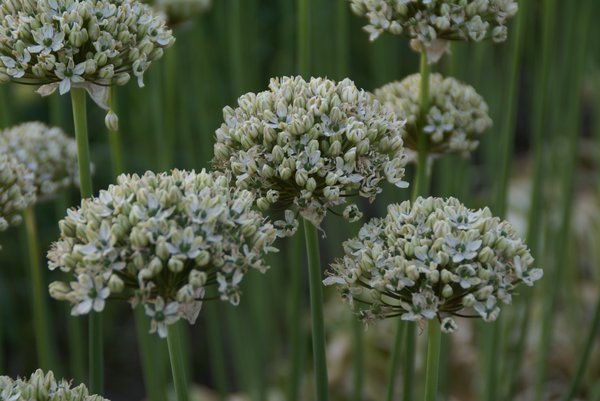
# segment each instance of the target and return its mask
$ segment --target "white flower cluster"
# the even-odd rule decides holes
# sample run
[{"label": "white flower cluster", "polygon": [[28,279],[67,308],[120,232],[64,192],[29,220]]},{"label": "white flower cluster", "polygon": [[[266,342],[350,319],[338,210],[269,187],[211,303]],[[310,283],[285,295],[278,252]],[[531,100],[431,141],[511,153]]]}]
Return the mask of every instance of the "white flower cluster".
[{"label": "white flower cluster", "polygon": [[358,15],[367,17],[369,22],[364,28],[370,35],[370,40],[375,40],[382,32],[387,31],[393,34],[406,36],[426,46],[434,45],[437,40],[454,40],[478,42],[490,36],[496,42],[504,42],[507,37],[507,31],[506,22],[518,12],[518,4],[512,0],[350,0],[352,10]]},{"label": "white flower cluster", "polygon": [[[430,74],[430,84],[429,109],[425,118],[423,129],[428,138],[428,152],[433,154],[450,153],[460,153],[466,156],[476,149],[479,143],[478,136],[491,127],[492,121],[488,114],[488,106],[481,96],[476,92],[474,88],[453,78],[445,78],[438,74]],[[374,92],[378,100],[395,113],[399,119],[406,120],[404,143],[406,148],[417,150],[418,133],[420,116],[420,104],[419,100],[420,84],[420,74],[413,74],[401,81],[387,84]]]},{"label": "white flower cluster", "polygon": [[25,84],[48,85],[41,93],[48,94],[58,88],[61,94],[69,92],[72,87],[84,87],[94,96],[92,88],[104,88],[113,84],[123,85],[129,81],[131,72],[137,79],[139,85],[143,87],[143,75],[152,62],[162,57],[164,49],[175,43],[171,31],[166,27],[163,18],[154,15],[151,8],[134,0],[4,0],[0,6],[0,82],[11,80]]},{"label": "white flower cluster", "polygon": [[175,26],[186,21],[207,10],[212,5],[212,0],[156,0],[154,1],[146,1],[154,6],[157,11],[165,15],[170,26]]},{"label": "white flower cluster", "polygon": [[[532,268],[533,259],[528,249],[509,223],[492,216],[488,208],[475,211],[468,209],[455,198],[444,199],[431,197],[417,199],[412,207],[409,201],[389,206],[387,217],[375,219],[363,226],[357,238],[344,242],[345,256],[333,263],[329,277],[324,280],[325,285],[338,285],[345,299],[352,305],[356,302],[362,318],[368,321],[396,316],[412,321],[441,319],[443,331],[454,332],[456,325],[451,316],[481,317],[486,321],[495,321],[500,311],[500,303],[509,304],[516,287],[522,282],[529,286],[542,277],[542,269]],[[465,309],[475,311],[475,315],[463,315]]]},{"label": "white flower cluster", "polygon": [[77,147],[74,139],[67,137],[60,128],[51,128],[39,122],[30,122],[0,131],[0,153],[10,154],[27,167],[33,174],[38,200],[51,197],[67,187],[78,184]]},{"label": "white flower cluster", "polygon": [[89,395],[87,388],[82,384],[72,389],[70,382],[66,380],[57,380],[52,371],[45,373],[39,369],[30,376],[29,380],[21,379],[14,380],[6,376],[0,376],[0,401],[109,401],[102,397],[97,395]]},{"label": "white flower cluster", "polygon": [[[381,190],[382,181],[386,180],[400,187],[407,187],[407,183],[403,181],[405,160],[402,141],[403,125],[392,112],[386,110],[368,93],[357,88],[351,80],[346,79],[338,83],[323,78],[313,78],[308,82],[301,77],[285,77],[270,80],[269,90],[257,94],[249,93],[238,99],[239,108],[225,107],[224,112],[225,123],[216,131],[214,166],[220,170],[230,171],[237,177],[236,186],[257,192],[257,204],[262,210],[285,211],[285,220],[276,221],[280,235],[292,235],[297,225],[297,213],[318,226],[329,208],[347,203],[350,196],[359,195],[372,201]],[[342,214],[351,221],[360,218],[360,211],[351,203]]]},{"label": "white flower cluster", "polygon": [[80,208],[69,210],[67,217],[60,222],[61,236],[48,253],[50,270],[58,268],[75,276],[76,280],[69,283],[55,282],[50,285],[50,293],[55,299],[71,301],[73,316],[103,311],[107,299],[111,296],[129,299],[134,307],[141,302],[152,319],[152,329],[162,337],[166,336],[166,326],[182,318],[193,324],[198,314],[207,288],[218,285],[219,298],[237,305],[240,298],[240,282],[247,271],[252,268],[264,273],[268,268],[261,257],[269,252],[276,251],[271,245],[276,238],[276,231],[261,214],[253,210],[254,196],[247,190],[230,188],[230,179],[225,175],[203,171],[199,173],[174,170],[169,174],[121,175],[117,183],[102,191],[97,198],[83,200]]},{"label": "white flower cluster", "polygon": [[33,174],[14,158],[4,153],[0,153],[0,232],[5,230],[9,227],[18,224],[22,221],[21,212],[35,202],[36,198]]}]

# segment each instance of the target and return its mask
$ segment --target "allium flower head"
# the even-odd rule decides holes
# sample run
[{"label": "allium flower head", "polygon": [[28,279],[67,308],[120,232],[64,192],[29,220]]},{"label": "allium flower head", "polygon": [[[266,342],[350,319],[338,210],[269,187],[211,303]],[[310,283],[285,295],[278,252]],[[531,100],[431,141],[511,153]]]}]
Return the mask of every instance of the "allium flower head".
[{"label": "allium flower head", "polygon": [[[372,201],[380,191],[384,179],[400,187],[408,186],[404,181],[403,124],[366,92],[357,88],[348,78],[338,83],[327,79],[313,78],[308,82],[299,76],[271,79],[269,90],[257,94],[249,93],[239,98],[237,108],[225,107],[224,112],[225,123],[216,131],[215,155],[213,163],[217,169],[231,171],[236,178],[236,186],[250,190],[257,194],[257,202],[261,209],[282,212],[284,219],[276,222],[281,235],[292,235],[297,225],[297,213],[318,226],[328,209],[347,204],[350,196],[359,195]],[[350,204],[343,215],[355,220],[359,214],[355,205]]]},{"label": "allium flower head", "polygon": [[33,174],[38,199],[51,197],[62,190],[78,183],[77,148],[74,139],[67,137],[60,128],[51,128],[39,122],[30,122],[6,129],[0,133],[0,153],[10,154],[27,167]]},{"label": "allium flower head", "polygon": [[212,5],[212,0],[155,0],[145,2],[152,4],[157,11],[165,15],[170,26],[175,26],[186,21],[207,10]]},{"label": "allium flower head", "polygon": [[447,47],[448,41],[472,41],[477,42],[490,37],[496,42],[504,42],[507,37],[507,31],[506,22],[516,14],[518,9],[517,3],[512,0],[350,0],[352,10],[357,14],[368,18],[368,23],[364,28],[370,35],[370,40],[374,40],[385,31],[398,35],[403,35],[412,40],[413,49],[420,50],[423,46],[430,54],[430,61],[434,61],[441,56]]},{"label": "allium flower head", "polygon": [[31,375],[29,379],[20,379],[14,380],[6,376],[0,376],[0,401],[109,401],[98,395],[90,395],[86,387],[82,384],[76,387],[72,388],[69,381],[55,379],[53,372],[45,373],[39,369]]},{"label": "allium flower head", "polygon": [[33,174],[21,163],[15,158],[1,151],[0,156],[0,232],[5,230],[10,226],[17,225],[22,221],[21,212],[34,203],[36,198]]},{"label": "allium flower head", "polygon": [[42,85],[39,92],[45,96],[58,89],[61,94],[69,92],[72,87],[85,88],[99,105],[105,108],[108,94],[106,88],[111,85],[124,85],[132,74],[137,78],[139,86],[143,86],[144,73],[152,62],[162,57],[163,50],[174,43],[174,38],[162,18],[154,15],[151,8],[134,0],[5,0],[0,6],[0,82],[9,80],[21,83]]},{"label": "allium flower head", "polygon": [[69,283],[55,282],[50,285],[51,297],[73,303],[72,315],[80,315],[103,310],[106,300],[113,296],[129,299],[133,305],[142,304],[148,316],[152,317],[152,329],[162,336],[166,336],[166,325],[183,318],[193,323],[198,315],[205,292],[210,286],[216,286],[221,299],[237,305],[240,298],[239,284],[247,271],[252,268],[264,272],[268,268],[261,257],[267,253],[276,250],[270,246],[276,238],[276,229],[264,220],[262,215],[253,210],[254,196],[248,190],[231,188],[228,176],[222,174],[202,172],[198,173],[174,170],[169,174],[120,175],[116,184],[101,192],[97,198],[83,200],[80,208],[69,210],[67,217],[60,222],[61,236],[48,253],[50,270],[58,268],[73,275],[75,280]]},{"label": "allium flower head", "polygon": [[338,286],[344,298],[359,309],[360,316],[367,321],[396,316],[412,321],[441,319],[443,331],[453,331],[456,326],[451,316],[479,316],[488,322],[497,319],[501,304],[509,304],[517,286],[522,283],[529,286],[542,277],[542,269],[532,268],[533,259],[528,249],[509,223],[493,216],[488,208],[475,211],[467,208],[454,198],[430,198],[417,198],[412,206],[409,201],[389,206],[387,217],[374,219],[361,228],[358,237],[344,242],[345,257],[334,262],[329,276],[323,283]]},{"label": "allium flower head", "polygon": [[[488,106],[481,96],[470,86],[460,82],[453,78],[444,78],[439,74],[430,74],[430,106],[426,116],[423,129],[428,138],[428,152],[432,154],[451,153],[460,153],[468,156],[479,144],[479,136],[492,126],[492,121],[488,114]],[[406,147],[416,151],[419,126],[420,112],[419,94],[420,90],[420,74],[413,74],[401,81],[387,84],[374,92],[378,100],[397,115],[399,119],[406,120],[404,143]]]}]

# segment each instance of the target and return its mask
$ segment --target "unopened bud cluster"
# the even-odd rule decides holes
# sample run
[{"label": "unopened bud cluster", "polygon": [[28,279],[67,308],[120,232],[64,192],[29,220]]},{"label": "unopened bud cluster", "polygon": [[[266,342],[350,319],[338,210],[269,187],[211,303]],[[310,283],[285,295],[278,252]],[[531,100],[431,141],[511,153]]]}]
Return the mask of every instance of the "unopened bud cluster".
[{"label": "unopened bud cluster", "polygon": [[0,232],[5,230],[9,227],[19,224],[22,220],[21,213],[36,201],[34,179],[33,175],[25,166],[12,156],[2,152],[0,155]]},{"label": "unopened bud cluster", "polygon": [[86,387],[82,384],[76,387],[72,388],[70,382],[66,380],[57,380],[52,371],[45,373],[41,370],[38,370],[31,375],[29,379],[18,379],[14,380],[6,376],[0,376],[0,401],[109,401],[98,395],[90,395]]},{"label": "unopened bud cluster", "polygon": [[0,82],[9,80],[30,84],[56,84],[61,94],[68,92],[73,86],[98,85],[102,87],[109,85],[123,85],[128,82],[132,73],[138,80],[138,84],[143,87],[143,75],[152,62],[162,57],[164,49],[174,44],[174,38],[161,17],[154,15],[151,7],[132,0],[5,0],[0,6]]},{"label": "unopened bud cluster", "polygon": [[69,283],[55,282],[50,285],[50,293],[55,299],[71,301],[73,316],[103,311],[107,299],[112,296],[129,299],[133,305],[143,304],[147,315],[152,318],[152,329],[162,337],[166,336],[166,326],[184,317],[192,324],[197,317],[207,287],[216,286],[221,300],[237,304],[240,298],[240,282],[248,269],[267,270],[262,256],[276,250],[270,246],[276,238],[276,231],[261,214],[253,210],[254,195],[245,189],[231,189],[229,176],[203,171],[199,173],[174,170],[169,174],[121,175],[116,184],[101,192],[97,198],[83,200],[80,208],[69,210],[67,217],[60,222],[61,236],[48,253],[50,270],[58,268],[74,275],[76,280]]},{"label": "unopened bud cluster", "polygon": [[389,206],[386,217],[374,219],[360,229],[358,237],[344,242],[345,256],[332,264],[332,271],[324,283],[338,286],[344,298],[359,309],[360,316],[367,321],[397,316],[410,321],[441,319],[443,331],[450,332],[457,327],[451,316],[463,316],[466,310],[486,321],[493,321],[498,317],[501,303],[509,304],[517,286],[522,283],[529,286],[542,277],[542,269],[532,268],[533,259],[528,249],[509,223],[492,216],[488,208],[475,211],[468,209],[455,198],[444,199],[431,197],[417,199],[412,206],[409,201]]},{"label": "unopened bud cluster", "polygon": [[[323,78],[313,78],[307,82],[301,77],[272,78],[268,90],[257,94],[249,93],[239,98],[237,108],[225,107],[224,112],[225,123],[216,131],[215,156],[213,162],[217,169],[231,171],[236,178],[236,186],[252,190],[257,196],[257,204],[262,210],[285,211],[285,220],[276,221],[280,235],[291,235],[296,230],[298,213],[318,227],[329,208],[348,204],[350,196],[359,195],[372,201],[380,191],[384,180],[401,187],[408,186],[403,180],[405,160],[402,141],[403,125],[392,112],[386,110],[368,93],[357,88],[351,80],[346,79],[338,83]],[[361,217],[356,205],[351,204],[341,214],[353,221]]]},{"label": "unopened bud cluster", "polygon": [[506,22],[518,12],[518,4],[512,0],[350,0],[352,9],[356,14],[367,17],[369,21],[364,28],[370,35],[370,39],[374,40],[385,31],[398,35],[402,35],[417,41],[425,46],[429,46],[437,40],[479,41],[491,37],[494,42],[504,42],[507,37],[507,31]]},{"label": "unopened bud cluster", "polygon": [[478,147],[480,135],[491,127],[492,121],[488,113],[488,105],[474,88],[453,78],[445,78],[438,74],[430,74],[430,81],[429,108],[425,117],[421,121],[419,96],[420,88],[420,74],[412,74],[400,82],[396,81],[385,85],[374,92],[378,100],[396,114],[398,118],[406,120],[404,143],[406,148],[417,150],[419,130],[419,124],[425,124],[422,128],[428,139],[428,152],[433,154],[450,153],[460,153],[467,156]]},{"label": "unopened bud cluster", "polygon": [[212,5],[212,0],[157,0],[153,1],[144,1],[151,4],[152,4],[156,11],[165,15],[170,26],[175,26],[186,21],[207,10]]},{"label": "unopened bud cluster", "polygon": [[74,139],[67,137],[60,128],[51,128],[39,122],[30,122],[0,131],[0,152],[12,155],[28,169],[33,174],[38,200],[54,196],[62,190],[78,183],[77,147]]}]

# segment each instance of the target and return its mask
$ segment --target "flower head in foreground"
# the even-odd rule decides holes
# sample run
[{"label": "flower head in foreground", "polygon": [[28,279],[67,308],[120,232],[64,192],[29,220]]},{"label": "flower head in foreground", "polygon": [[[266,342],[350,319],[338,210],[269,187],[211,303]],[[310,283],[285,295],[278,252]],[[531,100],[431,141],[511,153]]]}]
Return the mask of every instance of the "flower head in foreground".
[{"label": "flower head in foreground", "polygon": [[230,188],[230,179],[225,175],[203,171],[199,173],[174,170],[169,174],[121,175],[116,184],[101,192],[97,198],[83,200],[80,208],[69,210],[67,217],[60,222],[61,236],[48,253],[50,270],[58,268],[73,275],[75,280],[69,283],[55,282],[50,285],[51,297],[72,302],[72,315],[80,315],[103,310],[106,300],[112,296],[129,299],[133,305],[142,304],[148,316],[152,317],[152,329],[162,336],[166,336],[166,325],[185,317],[192,324],[197,316],[206,291],[210,286],[216,286],[221,299],[237,305],[240,298],[240,282],[248,269],[267,270],[262,258],[267,253],[276,250],[270,246],[276,238],[276,231],[272,225],[265,222],[263,216],[253,210],[254,197],[248,190]]},{"label": "flower head in foreground", "polygon": [[367,17],[369,21],[364,28],[370,35],[370,40],[375,40],[382,32],[387,31],[393,34],[405,36],[412,40],[411,44],[415,50],[420,50],[424,47],[431,57],[429,61],[436,61],[447,49],[448,41],[469,41],[478,42],[490,37],[496,42],[504,42],[507,37],[507,32],[506,22],[516,14],[518,9],[517,3],[512,0],[350,0],[352,9],[356,14]]},{"label": "flower head in foreground", "polygon": [[[441,319],[443,331],[451,332],[457,327],[451,316],[479,316],[486,321],[494,321],[497,317],[502,303],[509,304],[517,286],[522,283],[529,286],[542,277],[542,269],[532,268],[533,259],[528,249],[509,223],[492,216],[488,208],[475,211],[468,209],[455,198],[418,198],[412,206],[409,201],[389,206],[387,217],[372,220],[361,229],[358,237],[344,243],[345,256],[332,264],[332,271],[324,283],[338,286],[344,298],[360,310],[360,316],[367,321],[397,316],[410,321]],[[471,315],[465,315],[465,310],[472,310]]]},{"label": "flower head in foreground", "polygon": [[[216,131],[214,166],[220,170],[231,171],[236,177],[236,186],[250,190],[257,194],[257,203],[261,209],[284,212],[284,219],[276,222],[281,236],[295,233],[297,212],[317,226],[330,208],[347,204],[350,196],[359,195],[372,201],[381,190],[381,183],[386,180],[400,187],[407,187],[403,180],[405,163],[402,138],[403,124],[366,92],[357,88],[348,78],[338,83],[327,79],[313,78],[308,82],[299,76],[271,79],[269,90],[257,94],[249,93],[239,98],[237,108],[225,107],[224,112],[225,123]],[[353,221],[361,217],[356,205],[350,204],[342,214]]]},{"label": "flower head in foreground", "polygon": [[19,224],[22,220],[21,213],[28,207],[34,203],[36,198],[33,174],[21,163],[17,159],[2,152],[0,155],[0,232],[6,230],[8,227]]},{"label": "flower head in foreground", "polygon": [[39,122],[30,122],[6,129],[0,133],[0,153],[10,154],[27,167],[33,174],[38,199],[52,197],[62,190],[78,183],[77,147],[74,139],[67,137],[60,128],[51,128]]},{"label": "flower head in foreground", "polygon": [[154,15],[151,8],[134,0],[5,0],[0,6],[0,82],[11,81],[42,86],[39,92],[45,96],[58,89],[61,94],[68,93],[72,87],[85,88],[101,107],[107,108],[107,87],[113,85],[124,85],[132,74],[137,78],[139,86],[143,86],[143,75],[152,62],[162,57],[163,50],[174,43],[174,38],[162,18]]},{"label": "flower head in foreground", "polygon": [[[453,78],[444,78],[439,74],[430,74],[430,107],[425,117],[424,130],[428,137],[428,152],[433,154],[450,153],[460,153],[467,156],[478,147],[479,141],[478,136],[491,127],[492,121],[488,114],[488,106],[481,96],[471,86],[464,84]],[[419,98],[420,86],[420,74],[413,74],[401,81],[387,84],[374,92],[378,100],[395,113],[399,119],[406,120],[404,143],[406,147],[416,151],[420,110]]]},{"label": "flower head in foreground", "polygon": [[175,26],[189,20],[195,16],[207,10],[212,5],[212,0],[157,0],[153,1],[145,1],[149,3],[153,3],[154,8],[159,12],[164,14],[167,18],[168,24],[171,26]]},{"label": "flower head in foreground", "polygon": [[22,379],[14,380],[6,376],[0,376],[0,401],[109,401],[98,395],[89,395],[87,388],[82,384],[72,389],[70,382],[64,380],[59,380],[55,379],[53,372],[44,373],[42,370],[38,370],[31,375],[30,380]]}]

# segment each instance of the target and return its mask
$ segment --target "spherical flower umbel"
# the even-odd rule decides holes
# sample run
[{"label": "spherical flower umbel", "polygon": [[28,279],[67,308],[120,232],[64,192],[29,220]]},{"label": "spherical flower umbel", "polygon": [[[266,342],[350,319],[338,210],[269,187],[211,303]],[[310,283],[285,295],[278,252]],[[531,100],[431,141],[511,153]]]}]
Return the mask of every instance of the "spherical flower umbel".
[{"label": "spherical flower umbel", "polygon": [[172,27],[189,20],[195,16],[207,10],[212,5],[212,0],[150,0],[148,1],[144,1],[150,4],[159,12],[164,14],[167,18],[168,24]]},{"label": "spherical flower umbel", "polygon": [[82,384],[73,388],[68,380],[57,380],[52,371],[45,373],[39,369],[31,375],[29,379],[21,378],[15,380],[6,376],[0,376],[0,401],[109,401],[98,395],[90,395],[86,386]]},{"label": "spherical flower umbel", "polygon": [[489,209],[470,210],[454,198],[417,198],[413,205],[408,201],[389,206],[386,217],[373,219],[360,230],[358,237],[344,242],[345,256],[334,262],[329,276],[323,283],[338,286],[344,298],[359,309],[360,316],[367,321],[397,316],[410,321],[440,320],[444,331],[453,331],[456,327],[452,316],[478,316],[487,321],[494,321],[497,317],[502,303],[509,304],[517,286],[522,283],[529,286],[542,277],[542,269],[532,268],[533,259],[528,249],[509,223],[493,216]]},{"label": "spherical flower umbel", "polygon": [[5,230],[9,227],[19,224],[22,220],[21,213],[28,207],[34,203],[36,198],[33,174],[21,163],[15,158],[2,152],[0,155],[0,232]]},{"label": "spherical flower umbel", "polygon": [[48,253],[50,270],[59,269],[72,274],[75,280],[69,283],[55,282],[50,285],[50,293],[53,298],[72,302],[72,315],[82,315],[92,311],[101,312],[110,297],[129,299],[133,305],[142,304],[148,316],[152,317],[152,330],[165,337],[167,325],[183,318],[193,324],[198,314],[207,289],[216,286],[220,299],[237,305],[240,298],[240,282],[250,268],[263,272],[269,267],[263,261],[263,255],[276,250],[270,246],[276,238],[276,230],[261,214],[253,210],[254,196],[248,190],[231,188],[228,176],[222,174],[202,172],[198,173],[174,170],[169,174],[120,175],[116,184],[101,192],[97,198],[83,200],[80,208],[69,210],[67,217],[60,222],[61,236]]},{"label": "spherical flower umbel", "polygon": [[85,88],[99,105],[105,108],[108,94],[106,88],[111,85],[123,85],[129,81],[131,73],[137,78],[139,86],[143,86],[143,75],[152,62],[163,56],[163,50],[174,43],[174,38],[161,17],[154,15],[151,8],[134,0],[5,0],[0,6],[0,82],[10,81],[27,84],[42,85],[39,92],[45,96],[58,89],[61,94],[68,93],[72,87]]},{"label": "spherical flower umbel", "polygon": [[470,41],[477,42],[490,37],[496,42],[504,42],[507,37],[507,31],[506,22],[518,12],[518,4],[512,0],[350,0],[352,9],[356,14],[367,17],[369,21],[364,28],[370,35],[370,39],[374,40],[385,31],[398,35],[403,35],[411,39],[413,48],[420,51],[422,47],[430,51],[431,61],[436,61],[447,48],[448,41]]},{"label": "spherical flower umbel", "polygon": [[10,154],[27,167],[33,174],[38,200],[52,197],[62,190],[78,183],[77,148],[75,140],[65,135],[61,128],[51,128],[42,123],[36,122],[29,122],[0,131],[0,153]]},{"label": "spherical flower umbel", "polygon": [[[488,114],[488,106],[481,96],[476,92],[474,88],[453,78],[445,78],[438,74],[430,74],[430,96],[429,109],[425,118],[423,130],[428,137],[428,153],[432,154],[453,153],[460,153],[466,156],[476,149],[479,143],[479,136],[491,127],[492,121]],[[417,151],[420,111],[419,95],[420,89],[420,74],[413,74],[400,81],[393,82],[385,85],[374,92],[378,100],[401,119],[406,120],[404,143],[406,148]]]},{"label": "spherical flower umbel", "polygon": [[[281,212],[285,218],[276,222],[282,236],[295,233],[298,213],[318,227],[328,209],[347,204],[350,196],[359,195],[372,201],[380,191],[383,180],[404,188],[408,184],[403,181],[405,160],[402,141],[403,123],[383,107],[368,93],[357,88],[351,80],[346,79],[338,83],[322,78],[313,78],[307,82],[301,76],[271,79],[268,91],[246,94],[239,98],[237,108],[225,107],[224,112],[225,121],[216,133],[214,165],[217,169],[231,171],[236,178],[236,186],[250,190],[257,194],[257,203],[260,209]],[[349,208],[341,214],[353,220],[360,216],[356,207],[350,203]]]}]

